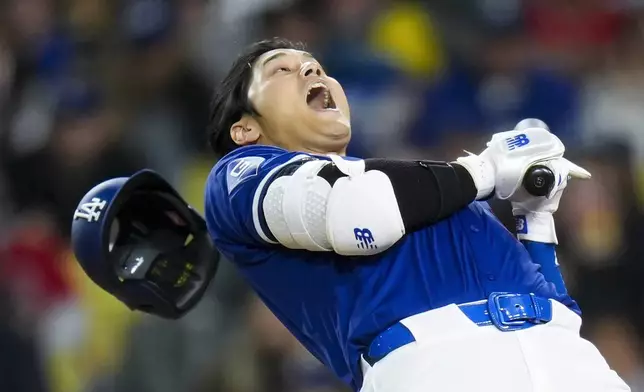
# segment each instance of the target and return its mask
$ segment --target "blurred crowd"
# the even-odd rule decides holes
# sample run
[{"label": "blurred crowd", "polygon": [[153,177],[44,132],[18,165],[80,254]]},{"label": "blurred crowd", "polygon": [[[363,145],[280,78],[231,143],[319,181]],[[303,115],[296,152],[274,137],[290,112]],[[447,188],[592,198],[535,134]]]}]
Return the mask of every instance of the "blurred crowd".
[{"label": "blurred crowd", "polygon": [[[569,288],[585,312],[583,333],[599,347],[613,368],[637,391],[644,391],[644,284],[644,219],[642,213],[644,154],[644,0],[0,0],[0,392],[346,392],[291,336],[261,304],[228,263],[224,263],[205,300],[185,318],[175,323],[136,314],[97,289],[79,270],[67,245],[72,214],[83,193],[103,180],[151,167],[169,180],[199,210],[203,204],[203,182],[215,161],[206,144],[209,99],[213,88],[244,46],[258,39],[278,36],[304,41],[332,76],[342,83],[352,106],[353,136],[350,155],[452,159],[464,149],[479,151],[492,133],[511,129],[523,117],[540,117],[563,140],[572,159],[593,173],[593,180],[571,184],[557,214],[560,262]],[[492,202],[495,211],[512,231],[512,220],[507,204]]]}]

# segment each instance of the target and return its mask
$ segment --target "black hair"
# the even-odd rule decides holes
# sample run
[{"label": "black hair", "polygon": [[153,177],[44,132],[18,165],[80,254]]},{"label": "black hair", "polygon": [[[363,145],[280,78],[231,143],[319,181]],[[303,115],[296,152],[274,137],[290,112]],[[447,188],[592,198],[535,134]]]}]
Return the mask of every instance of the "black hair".
[{"label": "black hair", "polygon": [[286,49],[305,50],[305,45],[300,42],[293,42],[283,38],[272,38],[251,44],[235,61],[226,76],[215,90],[212,98],[210,110],[210,117],[208,129],[208,139],[211,147],[217,156],[221,157],[240,146],[233,141],[230,135],[230,129],[235,122],[240,120],[244,114],[259,115],[248,98],[248,91],[252,76],[252,66],[261,55],[274,49]]}]

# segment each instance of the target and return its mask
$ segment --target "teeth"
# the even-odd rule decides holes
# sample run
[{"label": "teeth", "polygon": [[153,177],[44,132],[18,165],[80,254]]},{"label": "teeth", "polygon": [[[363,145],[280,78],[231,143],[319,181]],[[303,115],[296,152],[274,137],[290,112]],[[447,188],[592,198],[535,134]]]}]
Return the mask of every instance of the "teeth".
[{"label": "teeth", "polygon": [[321,82],[317,82],[313,84],[309,87],[309,89],[306,95],[310,95],[312,89],[317,88],[324,88],[326,92],[328,89],[326,85]]},{"label": "teeth", "polygon": [[323,90],[323,107],[324,109],[328,109],[331,102],[331,97],[330,92],[328,88],[324,83],[320,82],[316,82],[310,86],[308,91],[307,94],[307,98],[311,93],[311,91],[316,88],[322,88]]}]

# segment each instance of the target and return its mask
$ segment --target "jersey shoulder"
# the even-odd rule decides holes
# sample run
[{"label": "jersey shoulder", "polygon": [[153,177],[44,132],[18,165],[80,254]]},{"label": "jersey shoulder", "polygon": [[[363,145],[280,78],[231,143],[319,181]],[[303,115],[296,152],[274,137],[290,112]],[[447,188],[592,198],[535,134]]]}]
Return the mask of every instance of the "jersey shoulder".
[{"label": "jersey shoulder", "polygon": [[310,155],[302,152],[291,152],[278,147],[266,146],[245,146],[237,149],[223,157],[213,168],[207,180],[205,190],[205,215],[211,237],[217,242],[222,241],[229,243],[242,243],[254,246],[264,246],[275,242],[268,236],[260,206],[260,201],[263,193],[269,184],[273,173],[292,162],[310,157]]},{"label": "jersey shoulder", "polygon": [[267,170],[263,170],[260,174],[260,168],[266,169],[274,167],[288,160],[293,154],[281,148],[269,146],[245,146],[237,149],[223,157],[214,167],[208,179],[208,183],[216,183],[220,186],[224,186],[229,195],[241,184],[262,174],[267,174]]}]

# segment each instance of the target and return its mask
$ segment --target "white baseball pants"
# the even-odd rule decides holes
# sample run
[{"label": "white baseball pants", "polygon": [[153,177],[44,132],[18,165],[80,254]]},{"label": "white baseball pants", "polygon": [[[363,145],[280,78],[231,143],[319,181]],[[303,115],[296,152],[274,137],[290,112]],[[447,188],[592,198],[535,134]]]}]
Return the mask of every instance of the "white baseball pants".
[{"label": "white baseball pants", "polygon": [[581,318],[562,304],[553,300],[553,319],[549,323],[518,331],[503,332],[492,326],[479,327],[463,314],[455,304],[409,317],[401,321],[414,335],[416,341],[392,352],[372,367],[362,360],[364,379],[361,392],[602,392],[631,391],[624,381],[612,370],[594,345],[580,337]]}]

